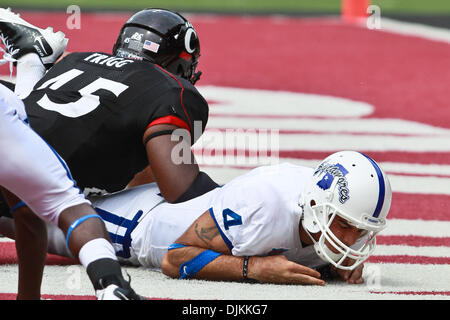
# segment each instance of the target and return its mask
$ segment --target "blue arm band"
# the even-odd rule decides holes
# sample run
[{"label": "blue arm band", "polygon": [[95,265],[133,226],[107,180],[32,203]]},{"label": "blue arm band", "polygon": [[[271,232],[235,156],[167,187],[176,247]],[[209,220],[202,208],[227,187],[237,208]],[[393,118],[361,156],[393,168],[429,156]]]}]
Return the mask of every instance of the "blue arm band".
[{"label": "blue arm band", "polygon": [[11,215],[16,211],[21,208],[26,206],[26,204],[22,201],[19,202],[14,206],[9,210],[11,211],[9,211]]},{"label": "blue arm band", "polygon": [[91,214],[82,217],[76,220],[69,226],[66,237],[66,243],[68,248],[69,248],[69,244],[70,236],[73,230],[78,227],[81,223],[90,218],[98,218],[103,221],[102,217],[96,214]]},{"label": "blue arm band", "polygon": [[218,253],[210,250],[206,250],[201,253],[192,259],[182,264],[179,269],[180,279],[187,279],[191,278],[197,274],[202,268],[222,254],[223,253]]},{"label": "blue arm band", "polygon": [[171,244],[168,248],[168,250],[176,249],[179,248],[186,247],[186,245],[175,243]]}]

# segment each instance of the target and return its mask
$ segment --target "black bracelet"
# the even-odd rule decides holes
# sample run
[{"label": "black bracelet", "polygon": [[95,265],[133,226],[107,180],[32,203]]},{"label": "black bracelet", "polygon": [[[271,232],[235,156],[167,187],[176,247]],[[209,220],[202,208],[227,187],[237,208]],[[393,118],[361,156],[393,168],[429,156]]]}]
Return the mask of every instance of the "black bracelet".
[{"label": "black bracelet", "polygon": [[249,283],[259,283],[259,281],[254,279],[248,278],[248,264],[250,257],[251,256],[244,256],[243,267],[243,281]]},{"label": "black bracelet", "polygon": [[248,274],[248,264],[250,256],[244,256],[243,265],[243,277],[244,281],[248,281],[247,272]]}]

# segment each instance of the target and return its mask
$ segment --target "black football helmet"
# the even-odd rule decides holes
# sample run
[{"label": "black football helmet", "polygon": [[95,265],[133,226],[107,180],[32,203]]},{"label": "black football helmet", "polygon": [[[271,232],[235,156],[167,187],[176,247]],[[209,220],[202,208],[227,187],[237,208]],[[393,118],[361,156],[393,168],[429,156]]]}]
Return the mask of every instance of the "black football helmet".
[{"label": "black football helmet", "polygon": [[123,25],[113,49],[113,54],[122,57],[148,61],[157,64],[173,74],[180,76],[190,81],[194,84],[199,79],[201,72],[195,72],[198,62],[200,54],[200,43],[196,32],[194,28],[184,17],[177,13],[164,9],[155,9],[151,8],[139,11],[129,18],[127,22]]}]

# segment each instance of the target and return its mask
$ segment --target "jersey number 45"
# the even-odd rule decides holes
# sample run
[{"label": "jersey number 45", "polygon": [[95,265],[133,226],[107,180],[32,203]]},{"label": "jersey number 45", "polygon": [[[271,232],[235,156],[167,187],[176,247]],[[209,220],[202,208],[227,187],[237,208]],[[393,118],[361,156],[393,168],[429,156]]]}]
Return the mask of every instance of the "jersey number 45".
[{"label": "jersey number 45", "polygon": [[[81,96],[81,98],[76,101],[62,104],[52,102],[46,94],[36,103],[41,106],[41,107],[48,110],[57,112],[67,117],[74,118],[82,116],[96,109],[100,104],[100,100],[99,96],[94,94],[97,90],[102,89],[110,91],[117,97],[128,88],[128,86],[118,82],[100,77],[79,90],[78,91]],[[37,90],[48,88],[54,90],[58,89],[70,81],[84,73],[85,72],[77,69],[72,69],[43,83]]]}]

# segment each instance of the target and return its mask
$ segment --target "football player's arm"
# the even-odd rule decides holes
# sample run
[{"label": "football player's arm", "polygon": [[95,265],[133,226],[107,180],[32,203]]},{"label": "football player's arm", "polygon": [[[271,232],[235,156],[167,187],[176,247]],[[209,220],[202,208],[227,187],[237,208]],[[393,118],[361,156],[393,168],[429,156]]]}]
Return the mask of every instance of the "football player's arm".
[{"label": "football player's arm", "polygon": [[[180,269],[181,265],[194,259],[200,254],[207,250],[221,254],[209,262],[192,277],[198,279],[224,281],[244,281],[244,275],[243,271],[244,261],[244,257],[233,256],[220,235],[219,231],[208,211],[197,219],[179,239],[175,242],[184,246],[172,250],[168,250],[162,261],[162,270],[164,274],[173,278],[180,278]],[[265,257],[257,256],[253,256],[248,260],[247,273],[247,279],[256,280],[262,283],[295,284],[307,284],[324,285],[324,281],[320,279],[320,273],[315,270],[309,268],[287,260],[285,256],[279,255]]]},{"label": "football player's arm", "polygon": [[155,182],[155,177],[154,179],[153,173],[150,166],[148,166],[136,174],[135,175],[131,181],[127,184],[126,189],[141,185],[150,183]]},{"label": "football player's arm", "polygon": [[[36,215],[26,206],[22,206],[13,212],[15,233],[15,243],[18,259],[19,274],[18,279],[18,292],[17,299],[22,300],[40,300],[40,291],[44,267],[45,266],[47,249],[47,231],[45,222]],[[5,189],[1,189],[9,206],[12,208],[21,201],[17,197]]]},{"label": "football player's arm", "polygon": [[[199,174],[199,167],[195,160],[194,156],[191,149],[190,142],[186,139],[172,141],[172,134],[168,133],[173,130],[180,129],[177,126],[169,124],[158,124],[148,127],[143,138],[152,175],[157,183],[162,194],[167,201],[172,203],[182,196],[193,183]],[[147,138],[159,132],[166,132],[166,134],[154,136],[146,142]],[[151,175],[148,175],[148,180],[141,179],[141,183],[146,181],[150,182]]]}]

